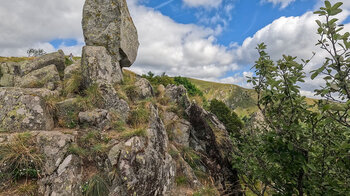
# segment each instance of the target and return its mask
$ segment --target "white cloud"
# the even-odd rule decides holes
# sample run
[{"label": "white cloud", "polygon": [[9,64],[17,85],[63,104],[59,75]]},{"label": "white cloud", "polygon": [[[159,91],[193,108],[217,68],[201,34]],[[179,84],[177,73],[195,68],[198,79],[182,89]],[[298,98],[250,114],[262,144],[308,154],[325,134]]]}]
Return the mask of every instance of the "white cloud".
[{"label": "white cloud", "polygon": [[0,8],[0,55],[5,56],[21,56],[26,55],[26,50],[29,48],[41,47],[49,53],[55,49],[47,43],[55,39],[65,39],[69,38],[78,39],[82,39],[81,17],[84,0],[62,0],[58,1],[54,0],[33,0],[29,1],[17,0],[2,0]]},{"label": "white cloud", "polygon": [[280,8],[283,9],[285,8],[290,4],[296,0],[262,0],[262,2],[266,2],[273,3],[274,6],[279,5],[280,5]]},{"label": "white cloud", "polygon": [[244,72],[242,73],[237,73],[232,76],[226,77],[215,81],[222,83],[233,84],[234,84],[247,88],[252,88],[252,85],[249,83],[247,83],[247,77],[251,77],[253,76],[253,72]]},{"label": "white cloud", "polygon": [[[321,19],[319,16],[315,15],[311,12],[308,12],[298,17],[282,17],[274,21],[260,30],[252,37],[248,37],[243,43],[235,52],[235,58],[238,64],[252,66],[258,57],[258,54],[255,48],[260,43],[264,42],[267,46],[267,51],[273,60],[281,59],[282,54],[297,56],[299,60],[302,59],[308,59],[312,56],[312,52],[316,52],[315,56],[309,64],[305,68],[308,78],[305,84],[301,85],[304,94],[307,95],[313,94],[313,90],[324,84],[323,79],[319,77],[311,81],[309,72],[322,65],[324,58],[328,55],[325,51],[320,49],[319,46],[315,46],[319,37],[316,32],[318,27],[315,21],[317,19]],[[339,17],[341,23],[350,14],[346,9]],[[346,31],[350,31],[350,23],[344,26]]]},{"label": "white cloud", "polygon": [[185,5],[192,7],[208,7],[206,8],[213,7],[218,7],[222,2],[222,0],[184,0],[182,1],[186,4]]},{"label": "white cloud", "polygon": [[213,29],[191,24],[183,24],[177,23],[170,18],[153,9],[138,5],[135,1],[130,1],[129,6],[133,19],[138,30],[140,45],[137,60],[131,69],[139,73],[146,73],[150,70],[158,74],[164,72],[170,75],[177,75],[188,76],[197,78],[214,80],[224,75],[228,71],[236,70],[239,67],[233,63],[233,53],[224,46],[217,44],[215,36],[220,29]]}]

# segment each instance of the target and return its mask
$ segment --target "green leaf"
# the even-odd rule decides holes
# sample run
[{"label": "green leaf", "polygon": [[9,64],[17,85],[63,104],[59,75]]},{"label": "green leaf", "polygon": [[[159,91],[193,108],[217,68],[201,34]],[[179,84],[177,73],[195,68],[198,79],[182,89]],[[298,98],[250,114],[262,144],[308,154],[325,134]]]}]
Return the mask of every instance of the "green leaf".
[{"label": "green leaf", "polygon": [[314,80],[319,74],[320,73],[316,71],[311,75],[311,79]]},{"label": "green leaf", "polygon": [[329,1],[325,1],[325,6],[327,9],[331,9],[332,7],[330,2]]},{"label": "green leaf", "polygon": [[321,27],[322,27],[322,23],[318,20],[316,20],[316,23]]},{"label": "green leaf", "polygon": [[335,4],[334,5],[332,8],[333,9],[337,9],[342,5],[344,4],[342,2],[338,2]]},{"label": "green leaf", "polygon": [[342,9],[337,9],[335,10],[330,10],[332,11],[328,14],[331,16],[337,15],[338,14],[342,12]]},{"label": "green leaf", "polygon": [[288,143],[288,150],[292,151],[293,150],[293,146],[292,143]]}]

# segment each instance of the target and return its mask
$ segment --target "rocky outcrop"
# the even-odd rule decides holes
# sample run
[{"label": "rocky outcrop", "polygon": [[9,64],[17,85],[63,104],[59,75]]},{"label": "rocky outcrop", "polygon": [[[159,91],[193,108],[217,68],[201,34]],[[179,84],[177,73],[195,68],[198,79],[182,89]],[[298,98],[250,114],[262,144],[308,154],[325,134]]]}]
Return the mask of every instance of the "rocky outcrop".
[{"label": "rocky outcrop", "polygon": [[106,127],[109,123],[110,122],[109,119],[108,114],[109,114],[107,110],[99,109],[95,109],[95,110],[84,112],[80,112],[79,115],[79,122],[84,125],[87,125],[95,127],[102,128]]},{"label": "rocky outcrop", "polygon": [[77,73],[81,75],[82,72],[81,67],[81,60],[78,60],[78,61],[71,65],[66,67],[66,69],[64,71],[64,80],[69,80],[73,75],[73,74]]},{"label": "rocky outcrop", "polygon": [[143,78],[139,78],[136,82],[135,84],[137,96],[138,97],[136,98],[140,100],[150,98],[154,96],[154,93],[153,88],[149,81],[147,79]]},{"label": "rocky outcrop", "polygon": [[[4,130],[14,132],[30,130],[50,130],[53,128],[54,124],[52,113],[49,110],[43,98],[39,93],[40,91],[36,92],[29,89],[24,90],[20,88],[8,88],[0,88],[0,128]],[[41,91],[42,95],[48,92],[42,92],[46,90],[42,89]]]},{"label": "rocky outcrop", "polygon": [[116,91],[111,85],[106,83],[101,83],[103,84],[99,84],[98,87],[101,93],[103,101],[101,102],[103,103],[101,109],[105,109],[109,111],[114,112],[119,115],[119,116],[121,119],[126,120],[129,114],[130,109],[128,103],[124,100],[119,98],[119,97]]},{"label": "rocky outcrop", "polygon": [[151,107],[150,123],[146,131],[147,135],[146,138],[135,136],[124,142],[116,144],[110,151],[108,157],[111,163],[116,170],[117,175],[113,181],[112,191],[109,196],[119,195],[121,196],[136,195],[166,195],[172,189],[175,173],[175,166],[171,157],[167,152],[168,140],[167,135],[162,122],[158,115],[157,109],[152,106]]},{"label": "rocky outcrop", "polygon": [[33,71],[26,75],[16,80],[15,86],[21,87],[24,88],[46,88],[50,90],[55,90],[58,86],[60,81],[60,77],[58,72],[56,66],[52,64],[43,68]]},{"label": "rocky outcrop", "polygon": [[98,1],[92,0],[86,0],[83,11],[82,25],[84,34],[85,41],[87,46],[104,46],[112,57],[114,62],[118,64],[122,67],[128,67],[132,65],[136,59],[138,47],[139,45],[137,31],[128,10],[126,0],[102,0]]},{"label": "rocky outcrop", "polygon": [[204,172],[209,173],[214,180],[216,186],[221,193],[221,194],[238,195],[242,195],[239,180],[236,171],[232,167],[231,149],[233,149],[233,145],[227,132],[224,125],[218,120],[216,116],[204,110],[204,109],[193,103],[186,111],[189,117],[189,120],[193,128],[190,139],[190,147],[194,149],[195,151],[200,153],[202,162],[206,168]]},{"label": "rocky outcrop", "polygon": [[[61,72],[63,72],[65,68],[65,56],[63,51],[62,50],[58,50],[60,51],[48,54],[38,57],[31,61],[21,64],[20,71],[20,75],[23,76],[31,72],[45,67],[52,64],[56,66],[58,71]],[[16,73],[16,67],[14,67],[15,71],[15,75]]]},{"label": "rocky outcrop", "polygon": [[120,66],[116,63],[112,61],[112,57],[108,54],[106,48],[102,46],[83,46],[82,61],[82,73],[84,82],[84,86],[87,87],[94,83],[107,83],[112,84],[120,82],[123,78]]},{"label": "rocky outcrop", "polygon": [[191,124],[187,120],[179,118],[175,113],[171,112],[164,112],[163,115],[164,123],[167,130],[168,135],[169,139],[184,147],[189,147],[189,143],[190,135],[192,128]]},{"label": "rocky outcrop", "polygon": [[179,86],[171,84],[167,86],[165,90],[165,95],[170,98],[170,100],[178,104],[178,105],[184,107],[182,108],[187,108],[190,104],[189,98],[188,97],[186,88],[182,85]]},{"label": "rocky outcrop", "polygon": [[33,59],[33,60],[16,63],[17,62],[10,62],[0,63],[0,70],[3,75],[0,79],[0,86],[5,87],[13,87],[36,88],[47,88],[51,90],[55,90],[58,86],[60,80],[59,73],[63,73],[65,66],[65,59],[63,51],[59,50],[58,52],[52,53]]}]

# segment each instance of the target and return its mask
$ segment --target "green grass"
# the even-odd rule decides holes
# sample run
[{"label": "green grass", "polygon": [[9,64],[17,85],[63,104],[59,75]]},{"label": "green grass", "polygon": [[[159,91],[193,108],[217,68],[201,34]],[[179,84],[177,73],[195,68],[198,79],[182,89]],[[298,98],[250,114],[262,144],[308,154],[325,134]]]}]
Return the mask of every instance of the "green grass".
[{"label": "green grass", "polygon": [[27,132],[25,133],[21,133],[16,135],[11,142],[0,146],[0,165],[2,165],[2,172],[9,174],[5,176],[11,177],[14,181],[22,178],[38,178],[39,174],[38,170],[40,170],[43,165],[44,161],[44,155],[40,151],[39,147],[36,144],[36,138]]},{"label": "green grass", "polygon": [[108,185],[105,179],[102,177],[98,175],[94,175],[88,182],[87,184],[82,186],[82,192],[84,196],[105,196],[109,194],[109,190]]},{"label": "green grass", "polygon": [[125,131],[121,133],[120,138],[124,139],[128,139],[134,137],[134,136],[145,137],[147,136],[147,133],[146,129],[142,128],[138,128],[140,129],[133,129]]}]

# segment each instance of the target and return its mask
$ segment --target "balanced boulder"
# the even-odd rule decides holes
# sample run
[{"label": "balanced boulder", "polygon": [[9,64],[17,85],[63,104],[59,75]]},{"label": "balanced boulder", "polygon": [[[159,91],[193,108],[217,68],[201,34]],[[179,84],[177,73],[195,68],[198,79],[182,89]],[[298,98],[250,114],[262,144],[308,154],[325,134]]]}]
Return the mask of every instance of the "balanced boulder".
[{"label": "balanced boulder", "polygon": [[121,67],[130,67],[134,62],[136,58],[139,45],[137,31],[129,12],[127,5],[126,0],[86,0],[83,11],[83,17],[82,24],[85,41],[87,46],[104,46],[112,57],[114,61],[119,63]]}]

